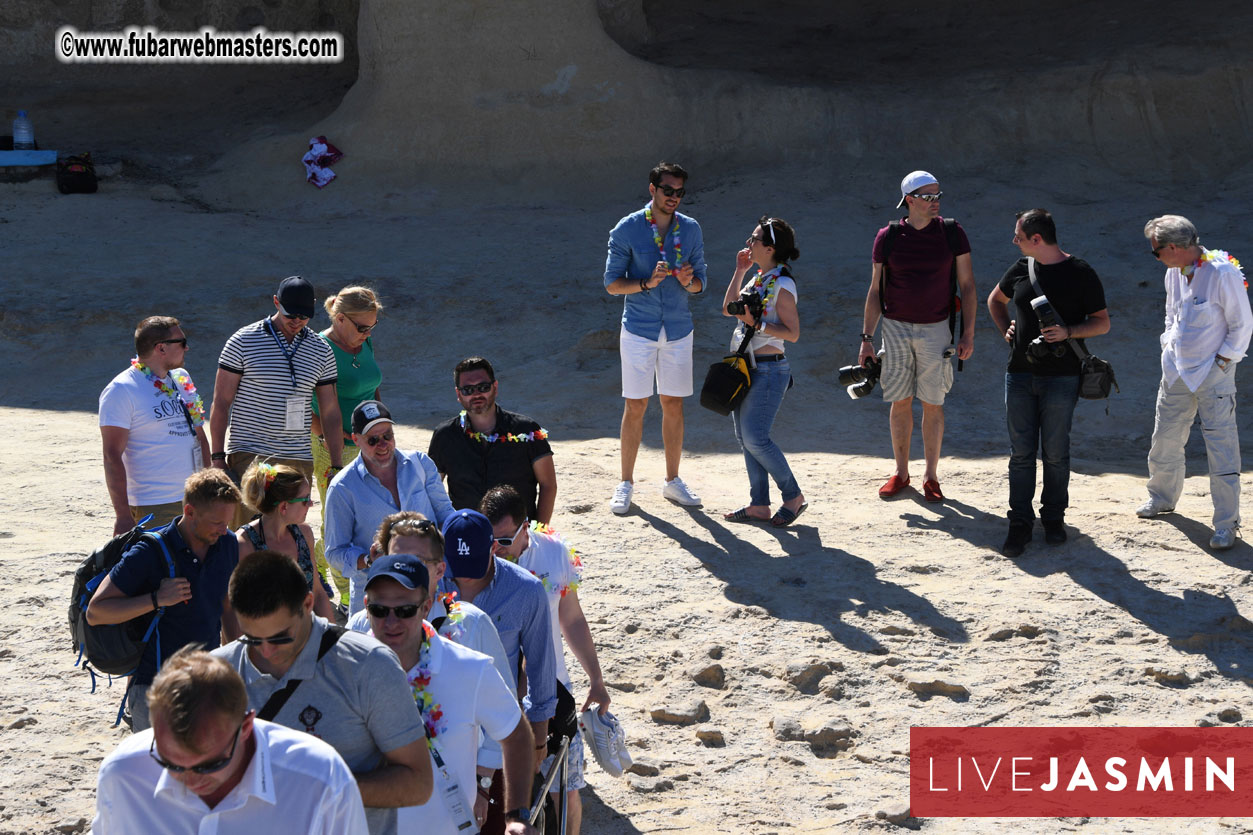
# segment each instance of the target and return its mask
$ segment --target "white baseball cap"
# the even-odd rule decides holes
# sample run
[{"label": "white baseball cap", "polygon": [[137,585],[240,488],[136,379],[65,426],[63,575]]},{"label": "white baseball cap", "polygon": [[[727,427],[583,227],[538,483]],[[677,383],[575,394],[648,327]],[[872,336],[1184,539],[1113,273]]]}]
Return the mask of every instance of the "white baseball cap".
[{"label": "white baseball cap", "polygon": [[920,170],[916,170],[907,175],[901,182],[901,199],[896,208],[901,208],[905,203],[905,197],[922,187],[933,184],[938,185],[938,181],[933,175],[928,172]]}]

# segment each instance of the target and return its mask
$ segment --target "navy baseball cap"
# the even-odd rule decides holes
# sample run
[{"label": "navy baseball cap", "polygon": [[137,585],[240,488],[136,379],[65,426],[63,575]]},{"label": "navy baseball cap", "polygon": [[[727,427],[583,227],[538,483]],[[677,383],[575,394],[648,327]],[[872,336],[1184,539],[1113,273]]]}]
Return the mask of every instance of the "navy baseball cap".
[{"label": "navy baseball cap", "polygon": [[304,278],[298,275],[285,278],[278,287],[277,295],[281,314],[312,318],[315,312],[315,294],[313,286]]},{"label": "navy baseball cap", "polygon": [[484,515],[474,510],[459,510],[446,520],[442,532],[444,539],[444,555],[452,577],[478,579],[486,576],[490,562],[493,539],[493,527]]},{"label": "navy baseball cap", "polygon": [[380,577],[388,577],[396,581],[406,588],[426,591],[429,587],[429,574],[423,562],[415,555],[400,554],[396,555],[383,555],[376,558],[369,568],[365,589],[369,588],[370,584]]}]

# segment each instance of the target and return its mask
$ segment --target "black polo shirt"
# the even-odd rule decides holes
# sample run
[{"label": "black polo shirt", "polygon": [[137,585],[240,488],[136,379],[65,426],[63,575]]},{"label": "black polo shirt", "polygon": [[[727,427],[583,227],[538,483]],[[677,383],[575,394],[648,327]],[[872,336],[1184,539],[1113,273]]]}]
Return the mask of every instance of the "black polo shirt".
[{"label": "black polo shirt", "polygon": [[[449,498],[456,509],[477,509],[484,494],[495,485],[508,484],[514,487],[526,501],[528,517],[535,520],[537,511],[538,483],[534,474],[533,463],[540,458],[553,455],[547,439],[530,441],[500,440],[490,443],[470,437],[461,425],[461,417],[457,416],[439,425],[432,435],[428,453],[447,480]],[[525,435],[541,430],[541,426],[529,417],[508,411],[498,406],[494,434],[502,436]]]}]

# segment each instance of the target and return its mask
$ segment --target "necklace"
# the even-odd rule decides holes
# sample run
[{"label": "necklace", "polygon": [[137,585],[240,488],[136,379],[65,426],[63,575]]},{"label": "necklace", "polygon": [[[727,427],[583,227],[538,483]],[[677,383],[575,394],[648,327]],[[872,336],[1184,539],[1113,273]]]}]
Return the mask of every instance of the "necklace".
[{"label": "necklace", "polygon": [[434,748],[434,741],[439,733],[443,733],[446,729],[440,704],[436,702],[427,689],[431,682],[430,659],[431,640],[436,634],[433,628],[424,621],[422,625],[424,637],[419,650],[419,658],[415,670],[408,678],[415,701],[419,707],[426,730],[428,747]]},{"label": "necklace", "polygon": [[153,383],[154,387],[170,398],[179,402],[185,409],[194,430],[205,423],[205,413],[203,401],[185,370],[180,374],[178,369],[170,371],[169,376],[173,381],[187,396],[182,396],[162,378],[158,378],[155,373],[136,358],[132,358],[131,365]]},{"label": "necklace", "polygon": [[[682,252],[680,230],[680,223],[676,212],[672,217],[671,231],[673,235],[676,260],[669,274],[677,277],[677,271],[682,262]],[[651,228],[654,240],[659,250],[661,260],[667,261],[663,239],[653,218],[651,203],[645,207],[645,217]]]},{"label": "necklace", "polygon": [[[756,292],[763,296],[763,316],[770,311],[778,294],[777,281],[780,274],[778,266],[765,273],[758,273],[750,286],[750,290]],[[768,275],[770,280],[765,280]],[[765,290],[764,294],[760,291]]]},{"label": "necklace", "polygon": [[359,346],[355,350],[347,347],[340,339],[335,336],[333,327],[327,329],[323,334],[328,340],[341,350],[348,354],[352,357],[351,366],[356,369],[360,369],[360,354],[364,346],[364,342]]},{"label": "necklace", "polygon": [[460,424],[463,430],[472,439],[488,444],[502,442],[529,442],[548,439],[549,435],[547,431],[542,428],[529,433],[519,434],[508,433],[504,434],[494,433],[489,435],[473,430],[467,419],[467,412],[463,409],[460,413]]}]

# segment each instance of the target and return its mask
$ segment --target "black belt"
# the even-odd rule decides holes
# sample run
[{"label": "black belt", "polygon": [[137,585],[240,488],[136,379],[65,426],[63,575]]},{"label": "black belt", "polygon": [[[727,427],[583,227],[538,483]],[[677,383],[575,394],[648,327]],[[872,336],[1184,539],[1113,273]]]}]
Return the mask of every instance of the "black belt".
[{"label": "black belt", "polygon": [[761,355],[755,355],[754,358],[757,363],[781,361],[786,359],[786,355],[782,353],[777,354]]}]

